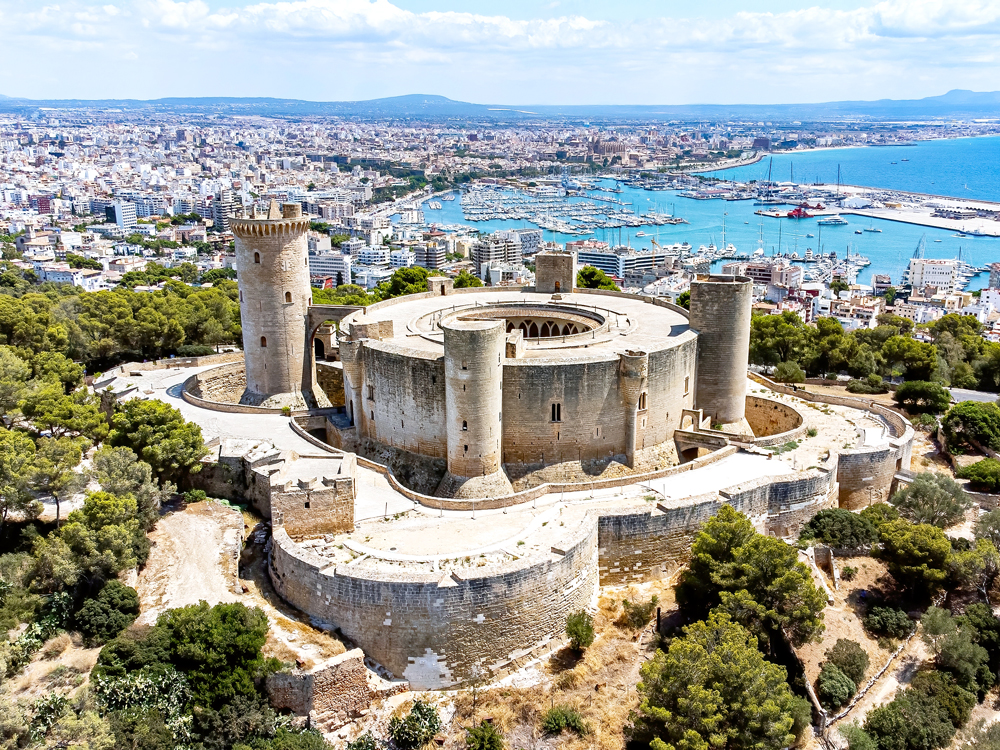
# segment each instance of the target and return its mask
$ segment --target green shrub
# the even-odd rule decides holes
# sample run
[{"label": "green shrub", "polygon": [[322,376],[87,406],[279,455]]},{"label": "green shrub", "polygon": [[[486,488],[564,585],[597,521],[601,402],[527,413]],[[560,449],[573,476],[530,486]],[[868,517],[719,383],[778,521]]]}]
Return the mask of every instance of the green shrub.
[{"label": "green shrub", "polygon": [[807,436],[810,437],[815,437],[819,434],[817,428],[813,427],[809,427],[807,430]]},{"label": "green shrub", "polygon": [[197,489],[190,490],[183,493],[185,503],[195,503],[204,501],[208,499],[207,493],[203,490]]},{"label": "green shrub", "polygon": [[212,355],[216,353],[213,347],[205,345],[183,345],[177,348],[176,352],[179,357],[196,357]]},{"label": "green shrub", "polygon": [[466,729],[466,747],[470,750],[504,750],[505,745],[503,737],[493,724],[484,720],[480,725]]},{"label": "green shrub", "polygon": [[838,731],[848,743],[848,750],[879,750],[878,743],[863,729],[856,724],[852,723],[838,727]]},{"label": "green shrub", "polygon": [[379,744],[372,734],[369,732],[365,732],[354,740],[346,744],[346,750],[378,750]]},{"label": "green shrub", "polygon": [[846,388],[849,392],[857,394],[883,394],[888,392],[889,388],[880,375],[874,373],[869,375],[864,379],[853,379],[849,381]]},{"label": "green shrub", "polygon": [[33,739],[39,740],[45,737],[49,730],[67,711],[69,702],[67,696],[57,693],[49,693],[33,701],[32,705],[33,715],[30,725],[30,732]]},{"label": "green shrub", "polygon": [[914,412],[923,412],[940,413],[947,410],[951,401],[951,396],[948,390],[936,382],[912,380],[905,382],[898,387],[893,395],[893,399],[900,405]]},{"label": "green shrub", "polygon": [[915,524],[931,524],[943,529],[960,521],[972,504],[971,498],[965,493],[960,485],[948,476],[931,472],[924,472],[916,476],[910,484],[898,491],[890,498],[890,502],[896,507],[902,517],[911,521]]},{"label": "green shrub", "polygon": [[775,368],[773,375],[773,379],[778,382],[787,383],[803,383],[806,378],[806,374],[798,364],[794,362],[781,362]]},{"label": "green shrub", "polygon": [[919,427],[929,430],[933,430],[937,428],[939,424],[938,418],[928,413],[922,413],[914,420]]},{"label": "green shrub", "polygon": [[869,665],[869,657],[857,642],[842,638],[837,640],[834,646],[826,652],[827,661],[836,666],[858,686],[862,683]]},{"label": "green shrub", "polygon": [[394,743],[402,750],[414,750],[429,742],[440,730],[442,725],[437,709],[432,705],[419,699],[414,704],[406,718],[395,716],[390,719],[389,726],[389,734]]},{"label": "green shrub", "polygon": [[936,671],[921,671],[912,679],[911,688],[933,698],[946,711],[951,722],[956,729],[962,727],[968,720],[972,710],[976,704],[976,696],[972,693],[959,686],[951,676],[945,673]]},{"label": "green shrub", "polygon": [[855,548],[873,545],[877,540],[877,530],[870,520],[845,509],[836,508],[820,511],[805,525],[800,536],[804,539],[815,539],[831,546],[841,548]]},{"label": "green shrub", "polygon": [[957,452],[967,449],[976,449],[978,445],[1000,451],[1000,406],[994,403],[984,403],[964,401],[951,408],[942,420],[942,427],[950,450]]},{"label": "green shrub", "polygon": [[936,697],[911,687],[897,695],[891,703],[875,708],[868,714],[864,729],[878,744],[883,750],[931,750],[948,746],[956,731],[948,710]]},{"label": "green shrub", "polygon": [[853,567],[848,565],[843,567],[840,574],[841,579],[847,581],[851,581],[855,578],[857,573],[857,569]]},{"label": "green shrub", "polygon": [[816,686],[817,694],[822,704],[831,709],[837,709],[846,704],[857,691],[856,683],[852,680],[840,669],[829,661],[824,663],[818,677]]},{"label": "green shrub", "polygon": [[969,479],[974,490],[985,492],[996,492],[1000,487],[1000,461],[993,458],[987,458],[962,468],[957,473],[958,478]]},{"label": "green shrub", "polygon": [[139,613],[139,601],[136,591],[117,580],[110,580],[101,590],[97,597],[87,600],[75,616],[76,627],[84,637],[89,646],[101,645],[115,637],[134,622]]},{"label": "green shrub", "polygon": [[593,642],[595,638],[595,633],[593,625],[593,618],[584,610],[570,614],[567,618],[566,629],[566,633],[570,640],[570,647],[577,651],[582,651],[590,646]]},{"label": "green shrub", "polygon": [[899,519],[899,511],[893,506],[884,502],[879,502],[864,508],[860,513],[861,517],[871,522],[877,531],[883,524]]},{"label": "green shrub", "polygon": [[638,629],[644,627],[650,620],[655,612],[658,602],[658,598],[655,594],[648,602],[632,602],[628,600],[623,600],[623,613],[619,621],[622,624],[633,629]]},{"label": "green shrub", "polygon": [[575,709],[567,706],[555,706],[546,711],[542,719],[542,728],[547,733],[558,734],[566,730],[570,730],[582,736],[588,733],[589,729],[579,712]]},{"label": "green shrub", "polygon": [[887,637],[901,639],[909,635],[913,629],[913,622],[903,610],[896,608],[875,606],[871,608],[864,619],[864,626],[869,632]]}]

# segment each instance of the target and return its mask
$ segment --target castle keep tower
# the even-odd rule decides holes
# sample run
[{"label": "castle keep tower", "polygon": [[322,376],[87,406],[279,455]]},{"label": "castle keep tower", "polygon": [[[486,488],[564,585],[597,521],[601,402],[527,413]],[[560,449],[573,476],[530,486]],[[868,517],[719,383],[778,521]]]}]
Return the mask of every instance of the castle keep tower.
[{"label": "castle keep tower", "polygon": [[303,408],[314,405],[312,366],[312,354],[309,344],[308,310],[311,300],[307,250],[308,219],[302,217],[300,204],[284,203],[280,209],[273,200],[266,218],[234,218],[229,221],[235,240],[246,375],[246,389],[241,399],[242,404],[282,407]]},{"label": "castle keep tower", "polygon": [[739,423],[744,419],[749,348],[752,298],[752,282],[748,277],[715,275],[700,275],[691,283],[690,298],[690,326],[698,332],[695,408],[703,410],[706,416],[711,416],[713,423],[728,425]]},{"label": "castle keep tower", "polygon": [[444,359],[446,408],[447,472],[438,489],[438,495],[450,497],[494,497],[512,494],[511,484],[502,470],[502,395],[503,365],[506,343],[506,332],[502,321],[453,319],[441,324],[444,335]]}]

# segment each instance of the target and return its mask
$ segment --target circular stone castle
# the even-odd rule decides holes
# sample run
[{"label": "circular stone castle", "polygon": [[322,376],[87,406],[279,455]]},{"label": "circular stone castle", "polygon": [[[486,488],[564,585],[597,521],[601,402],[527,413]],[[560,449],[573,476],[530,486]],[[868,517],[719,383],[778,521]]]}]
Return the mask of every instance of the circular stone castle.
[{"label": "circular stone castle", "polygon": [[[215,494],[236,493],[250,499],[274,524],[268,567],[277,592],[303,611],[332,625],[391,671],[418,688],[442,687],[516,668],[533,655],[559,645],[567,614],[594,603],[599,586],[630,584],[667,576],[685,563],[694,533],[724,502],[746,513],[761,532],[789,537],[823,507],[862,507],[887,497],[898,469],[908,469],[913,432],[907,421],[890,409],[848,398],[816,397],[849,409],[834,450],[812,454],[797,466],[760,453],[803,436],[814,418],[794,399],[747,393],[752,282],[739,276],[699,276],[691,284],[690,311],[657,299],[603,290],[576,289],[575,259],[566,253],[536,255],[536,287],[454,289],[450,278],[430,277],[427,291],[360,308],[311,305],[305,221],[297,204],[272,205],[266,215],[234,219],[244,340],[245,387],[240,404],[215,404],[224,411],[295,410],[290,426],[317,447],[315,456],[222,446],[215,466],[199,474]],[[316,343],[329,320],[339,321],[333,362],[324,363],[322,389],[317,378]],[[396,515],[366,497],[377,473],[410,511]],[[193,388],[212,379],[209,370],[188,379]],[[184,393],[191,402],[214,409],[208,400]]]},{"label": "circular stone castle", "polygon": [[342,418],[331,421],[327,440],[336,447],[369,455],[387,450],[431,469],[436,461],[446,469],[435,487],[425,486],[424,491],[445,498],[489,498],[512,494],[518,488],[551,478],[585,479],[587,468],[615,461],[637,473],[678,463],[673,433],[686,422],[700,427],[705,419],[742,434],[753,434],[745,420],[746,374],[752,284],[748,278],[706,277],[692,283],[691,316],[702,327],[695,331],[685,309],[625,294],[572,288],[576,270],[571,254],[539,254],[536,288],[452,290],[451,279],[431,277],[429,293],[390,300],[347,315],[340,324],[340,354],[343,364],[346,411]]}]

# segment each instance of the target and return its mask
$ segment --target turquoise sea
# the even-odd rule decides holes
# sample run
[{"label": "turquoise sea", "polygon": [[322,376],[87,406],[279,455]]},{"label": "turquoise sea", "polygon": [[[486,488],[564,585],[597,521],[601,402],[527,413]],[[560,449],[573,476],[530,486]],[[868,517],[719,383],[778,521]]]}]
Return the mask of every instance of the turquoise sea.
[{"label": "turquoise sea", "polygon": [[[740,252],[753,253],[762,237],[766,253],[814,250],[859,253],[872,261],[859,275],[858,282],[869,283],[873,273],[888,273],[898,284],[918,243],[924,238],[926,258],[961,258],[978,267],[1000,259],[1000,238],[957,237],[950,231],[846,215],[849,226],[824,226],[821,234],[814,218],[796,221],[755,216],[752,201],[697,200],[684,198],[671,191],[648,191],[623,186],[623,192],[614,196],[628,203],[637,215],[653,209],[684,218],[689,224],[620,229],[622,241],[636,248],[649,247],[652,237],[662,244],[687,241],[695,247],[712,243],[722,247],[725,221],[725,244],[733,243]],[[772,179],[787,180],[792,169],[797,182],[836,181],[837,164],[841,165],[843,183],[956,196],[1000,201],[1000,137],[921,142],[917,146],[838,149],[774,157]],[[520,221],[465,221],[459,200],[443,202],[440,210],[425,209],[426,220],[442,224],[464,224],[484,232],[531,225]],[[545,231],[545,239],[562,243],[587,236],[618,243],[619,230],[598,230],[592,235],[575,236]],[[719,174],[741,180],[767,177],[767,161]],[[969,289],[983,288],[989,280],[984,273],[974,280]],[[874,225],[883,232],[855,234],[855,230]],[[635,236],[640,230],[650,236],[639,238]]]}]

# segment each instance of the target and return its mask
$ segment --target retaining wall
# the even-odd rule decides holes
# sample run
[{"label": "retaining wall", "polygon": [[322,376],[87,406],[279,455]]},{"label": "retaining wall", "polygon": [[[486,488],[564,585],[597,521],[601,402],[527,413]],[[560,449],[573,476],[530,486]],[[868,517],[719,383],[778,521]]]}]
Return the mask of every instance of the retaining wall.
[{"label": "retaining wall", "polygon": [[363,647],[365,652],[395,674],[408,680],[415,689],[440,689],[478,677],[482,673],[495,673],[517,668],[530,656],[562,641],[567,614],[589,607],[597,592],[597,525],[589,514],[563,550],[555,550],[541,559],[514,562],[468,571],[433,574],[394,572],[381,568],[365,568],[361,562],[338,565],[296,546],[282,526],[275,526],[269,563],[272,580],[279,595],[311,615],[336,624],[344,635]]},{"label": "retaining wall", "polygon": [[892,494],[895,473],[910,468],[914,431],[909,421],[900,413],[874,401],[815,393],[777,383],[759,374],[750,372],[749,377],[756,382],[772,390],[809,401],[845,406],[870,412],[879,416],[885,421],[891,436],[887,444],[880,446],[869,446],[840,451],[838,456],[837,477],[840,507],[854,511],[887,499]]},{"label": "retaining wall", "polygon": [[670,574],[686,562],[696,530],[725,503],[747,514],[761,533],[792,534],[819,510],[836,505],[836,484],[830,471],[815,470],[745,484],[716,493],[659,504],[648,509],[597,509],[587,513],[577,527],[567,530],[568,541],[548,554],[475,569],[432,574],[410,571],[365,557],[340,565],[296,545],[278,519],[271,544],[270,571],[276,590],[285,599],[312,616],[329,621],[393,673],[408,680],[415,689],[435,689],[463,683],[483,672],[502,674],[519,668],[528,658],[558,644],[563,638],[566,615],[590,605],[599,585],[616,585],[651,580]]},{"label": "retaining wall", "polygon": [[747,394],[745,416],[755,436],[754,444],[762,447],[780,445],[802,436],[807,429],[801,414],[791,406],[775,400]]}]

